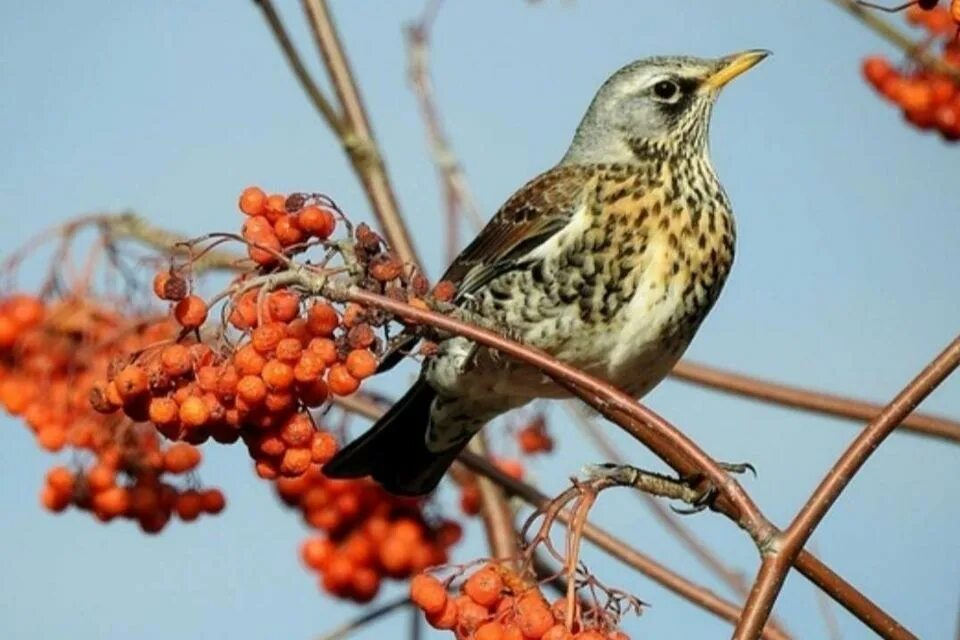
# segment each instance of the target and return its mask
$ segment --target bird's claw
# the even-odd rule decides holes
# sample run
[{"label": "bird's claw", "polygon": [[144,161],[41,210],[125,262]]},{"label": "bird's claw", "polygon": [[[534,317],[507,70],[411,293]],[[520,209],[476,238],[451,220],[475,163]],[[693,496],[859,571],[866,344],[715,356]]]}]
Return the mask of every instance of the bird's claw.
[{"label": "bird's claw", "polygon": [[[690,508],[676,508],[671,506],[672,510],[681,515],[688,515],[698,513],[713,505],[720,492],[713,483],[709,483],[708,485]],[[756,478],[757,472],[754,466],[749,463],[733,463],[717,462],[718,466],[725,471],[732,474],[742,474],[748,471]],[[697,473],[681,478],[681,481],[692,487],[693,487],[705,479],[702,473]]]}]

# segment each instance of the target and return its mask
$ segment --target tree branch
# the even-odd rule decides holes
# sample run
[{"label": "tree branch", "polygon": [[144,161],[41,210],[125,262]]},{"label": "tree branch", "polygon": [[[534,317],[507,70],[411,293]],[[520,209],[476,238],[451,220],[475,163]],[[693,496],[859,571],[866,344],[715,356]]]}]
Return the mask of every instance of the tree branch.
[{"label": "tree branch", "polygon": [[318,48],[323,59],[332,84],[341,104],[346,128],[341,138],[345,149],[356,171],[362,182],[371,205],[392,248],[403,261],[412,264],[421,264],[406,227],[400,215],[398,206],[383,159],[373,135],[362,99],[328,7],[326,0],[303,0],[303,5]]},{"label": "tree branch", "polygon": [[960,335],[890,402],[879,416],[868,425],[841,456],[776,543],[767,550],[734,638],[754,638],[763,627],[778,595],[789,568],[817,526],[853,477],[885,439],[912,410],[960,365]]},{"label": "tree branch", "polygon": [[[688,361],[681,361],[674,368],[670,375],[678,380],[774,404],[852,420],[872,420],[882,411],[883,405],[780,384]],[[946,418],[918,413],[905,418],[898,429],[960,443],[960,423]]]}]

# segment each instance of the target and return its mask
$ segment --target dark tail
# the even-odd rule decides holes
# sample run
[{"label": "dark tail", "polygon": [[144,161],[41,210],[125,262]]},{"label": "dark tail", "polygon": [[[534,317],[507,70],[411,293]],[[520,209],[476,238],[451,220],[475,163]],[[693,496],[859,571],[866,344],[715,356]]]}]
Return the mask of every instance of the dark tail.
[{"label": "dark tail", "polygon": [[419,496],[429,493],[435,488],[463,447],[459,445],[440,453],[430,452],[426,446],[426,435],[429,424],[431,405],[437,393],[421,378],[413,386],[382,418],[365,433],[341,450],[323,468],[324,474],[332,478],[356,478],[370,475],[391,494],[405,496]]}]

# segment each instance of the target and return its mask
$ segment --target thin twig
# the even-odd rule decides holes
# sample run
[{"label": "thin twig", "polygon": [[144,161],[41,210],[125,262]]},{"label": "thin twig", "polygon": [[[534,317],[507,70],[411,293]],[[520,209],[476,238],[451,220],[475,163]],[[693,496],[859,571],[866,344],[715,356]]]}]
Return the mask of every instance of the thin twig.
[{"label": "thin twig", "polygon": [[341,138],[345,149],[364,186],[366,194],[388,241],[401,260],[413,264],[421,264],[401,215],[380,151],[375,141],[362,100],[326,0],[303,0],[303,4],[311,29],[343,111],[343,117],[346,129]]},{"label": "thin twig", "polygon": [[326,97],[310,74],[303,62],[273,5],[272,0],[252,0],[260,7],[269,26],[297,80],[311,102],[335,134],[342,137],[346,131],[342,120],[331,103]]},{"label": "thin twig", "polygon": [[960,365],[960,335],[888,404],[881,414],[864,429],[833,466],[777,542],[767,550],[734,638],[753,638],[763,628],[791,565],[813,532],[849,482],[886,438],[912,410]]},{"label": "thin twig", "polygon": [[[843,638],[835,612],[833,608],[833,603],[821,589],[814,589],[814,595],[817,605],[819,611],[825,627],[827,640],[843,640]],[[812,548],[815,546],[812,543],[807,545]]]},{"label": "thin twig", "polygon": [[[874,419],[882,410],[883,405],[781,384],[689,361],[680,361],[669,375],[678,380],[782,406],[805,410],[826,415],[861,421]],[[917,413],[906,417],[897,429],[960,443],[960,422],[933,415]]]},{"label": "thin twig", "polygon": [[355,631],[372,622],[401,608],[411,604],[409,597],[403,596],[372,609],[365,612],[353,619],[337,627],[333,630],[317,638],[317,640],[342,640],[350,635]]},{"label": "thin twig", "polygon": [[[496,559],[514,563],[519,554],[518,538],[513,523],[514,516],[508,500],[500,487],[487,478],[483,477],[477,477],[477,485],[480,496],[481,514],[492,557]],[[487,450],[484,434],[480,433],[475,436],[468,445],[468,450],[479,456],[487,456]]]}]

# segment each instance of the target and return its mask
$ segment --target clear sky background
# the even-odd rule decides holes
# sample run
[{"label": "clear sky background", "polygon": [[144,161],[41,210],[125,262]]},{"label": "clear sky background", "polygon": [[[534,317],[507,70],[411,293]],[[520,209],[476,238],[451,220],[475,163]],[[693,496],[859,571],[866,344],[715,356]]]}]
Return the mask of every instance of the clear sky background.
[{"label": "clear sky background", "polygon": [[[958,149],[907,127],[859,78],[859,61],[865,54],[892,50],[828,2],[676,2],[449,1],[435,26],[434,77],[444,115],[483,211],[488,216],[523,182],[559,159],[595,89],[615,68],[644,55],[674,53],[714,56],[757,46],[774,50],[774,57],[729,87],[716,109],[712,137],[713,160],[737,211],[739,232],[737,261],[725,292],[688,353],[695,360],[875,400],[888,399],[960,329]],[[301,94],[252,2],[61,1],[0,3],[0,141],[0,252],[7,253],[31,234],[80,213],[132,207],[162,224],[191,233],[236,227],[235,197],[247,183],[278,191],[317,190],[332,194],[355,219],[368,219],[368,210],[335,142]],[[173,524],[158,537],[147,538],[127,521],[103,526],[85,514],[47,515],[37,503],[43,473],[53,462],[19,424],[1,416],[0,637],[15,639],[311,638],[356,611],[322,596],[296,556],[305,529],[251,473],[244,449],[207,447],[203,479],[229,491],[226,513],[191,525]],[[959,449],[897,433],[870,460],[817,531],[813,544],[823,559],[923,638],[951,638],[960,598]],[[857,425],[763,406],[667,381],[646,399],[720,460],[753,461],[760,476],[744,483],[773,520],[785,525],[856,431]],[[421,0],[332,2],[414,237],[435,275],[442,267],[440,202],[414,99],[406,83],[402,26],[420,12]],[[625,623],[635,637],[725,638],[730,627],[589,549],[586,560],[605,581],[624,586],[652,605],[644,616]],[[724,593],[629,494],[610,492],[597,505],[596,519],[668,565]],[[581,464],[601,459],[568,423],[554,422],[560,452],[532,470],[548,491],[558,491]],[[775,611],[799,638],[827,637],[810,583],[793,574]],[[746,537],[718,515],[701,514],[686,521],[732,564],[753,575],[756,554]],[[960,378],[952,379],[924,404],[923,409],[960,417]],[[311,64],[316,60],[296,2],[278,2]],[[404,638],[406,621],[401,613],[357,637]],[[845,639],[871,637],[855,619],[837,609]],[[467,559],[484,553],[475,525],[457,557]],[[413,366],[382,384],[383,391],[398,395]],[[613,433],[630,458],[649,464],[650,455]]]}]

